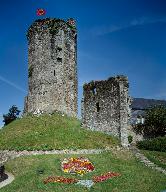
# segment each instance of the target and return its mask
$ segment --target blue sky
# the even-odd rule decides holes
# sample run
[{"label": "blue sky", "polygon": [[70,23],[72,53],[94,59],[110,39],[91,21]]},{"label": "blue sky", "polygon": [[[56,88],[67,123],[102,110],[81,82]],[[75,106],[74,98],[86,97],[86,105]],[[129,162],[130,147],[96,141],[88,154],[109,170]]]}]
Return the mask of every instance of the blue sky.
[{"label": "blue sky", "polygon": [[[26,32],[28,28],[35,19],[38,19],[36,12],[36,8],[45,8],[47,13],[45,17],[49,17],[67,19],[72,17],[77,20],[78,36],[78,69],[79,91],[79,106],[82,93],[82,87],[83,83],[93,80],[98,80],[107,79],[108,77],[120,74],[127,75],[129,79],[130,87],[129,91],[132,97],[139,97],[161,99],[166,99],[166,21],[166,0],[69,0],[0,0],[0,91],[0,115],[7,113],[9,108],[15,103],[22,111],[24,103],[24,97],[27,93],[28,81],[27,45]],[[0,127],[2,124],[2,119],[0,116]]]}]

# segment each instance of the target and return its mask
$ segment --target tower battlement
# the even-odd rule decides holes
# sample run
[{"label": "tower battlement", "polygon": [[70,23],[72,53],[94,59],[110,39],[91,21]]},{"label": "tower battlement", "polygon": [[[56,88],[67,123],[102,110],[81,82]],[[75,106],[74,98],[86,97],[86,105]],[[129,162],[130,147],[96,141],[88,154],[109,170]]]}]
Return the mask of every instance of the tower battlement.
[{"label": "tower battlement", "polygon": [[77,79],[77,32],[74,19],[70,19],[65,21],[61,19],[55,19],[47,18],[37,20],[30,26],[27,32],[28,44],[28,95],[25,99],[24,113],[31,112],[38,110],[42,111],[46,113],[50,113],[55,111],[59,111],[65,113],[70,116],[77,116],[77,88],[78,84]]},{"label": "tower battlement", "polygon": [[73,31],[73,35],[75,34],[77,30],[76,29],[76,22],[75,20],[71,18],[66,21],[62,19],[51,18],[48,18],[44,19],[39,19],[34,22],[29,28],[27,32],[27,37],[28,39],[32,37],[34,34],[35,33],[41,33],[46,31],[47,29],[51,34],[55,34],[59,29],[63,29],[66,32],[71,29]]}]

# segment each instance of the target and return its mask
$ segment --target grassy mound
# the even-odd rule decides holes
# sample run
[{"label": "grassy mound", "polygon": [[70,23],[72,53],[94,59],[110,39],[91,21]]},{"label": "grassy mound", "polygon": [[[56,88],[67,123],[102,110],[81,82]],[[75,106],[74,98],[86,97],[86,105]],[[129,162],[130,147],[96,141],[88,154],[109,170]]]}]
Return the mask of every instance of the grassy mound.
[{"label": "grassy mound", "polygon": [[[81,155],[88,158],[95,166],[95,170],[82,176],[77,175],[73,175],[61,172],[61,161],[67,157],[71,157],[71,155],[46,155],[23,157],[18,158],[9,161],[6,165],[7,171],[12,172],[15,176],[15,180],[9,185],[5,187],[0,190],[2,192],[28,192],[32,191],[37,192],[75,192],[85,192],[89,191],[98,192],[108,192],[112,191],[117,192],[157,192],[165,190],[165,184],[166,176],[152,169],[147,167],[143,164],[139,162],[127,151],[116,151],[111,153],[105,153],[89,155]],[[81,180],[88,179],[92,179],[93,176],[97,176],[109,171],[117,172],[122,175],[119,177],[115,177],[103,182],[97,183],[92,186],[90,190],[86,189],[84,186],[72,184],[52,183],[48,184],[44,184],[43,180],[49,176],[61,176],[69,178],[76,178]],[[39,174],[39,170],[44,170],[44,174]],[[72,155],[72,157],[78,157],[79,155]]]},{"label": "grassy mound", "polygon": [[106,134],[81,128],[80,121],[75,118],[59,115],[61,114],[54,114],[52,115],[42,115],[38,117],[32,116],[28,116],[21,119],[18,119],[6,126],[0,131],[0,150],[4,149],[13,150],[42,150],[63,149],[80,149],[105,148],[106,146],[110,147],[119,143],[117,139]]}]

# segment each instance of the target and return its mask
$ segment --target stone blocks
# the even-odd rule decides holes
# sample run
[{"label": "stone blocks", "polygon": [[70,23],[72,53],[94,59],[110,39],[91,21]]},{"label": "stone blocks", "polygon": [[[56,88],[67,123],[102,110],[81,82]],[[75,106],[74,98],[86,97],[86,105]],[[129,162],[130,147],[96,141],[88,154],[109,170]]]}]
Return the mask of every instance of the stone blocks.
[{"label": "stone blocks", "polygon": [[82,104],[82,125],[89,128],[93,130],[101,131],[118,137],[121,139],[122,146],[127,147],[128,145],[128,130],[130,114],[130,107],[129,109],[130,102],[130,98],[128,94],[128,88],[129,86],[127,77],[120,75],[118,76],[109,78],[108,80],[98,81],[93,81],[89,83],[84,85]]}]

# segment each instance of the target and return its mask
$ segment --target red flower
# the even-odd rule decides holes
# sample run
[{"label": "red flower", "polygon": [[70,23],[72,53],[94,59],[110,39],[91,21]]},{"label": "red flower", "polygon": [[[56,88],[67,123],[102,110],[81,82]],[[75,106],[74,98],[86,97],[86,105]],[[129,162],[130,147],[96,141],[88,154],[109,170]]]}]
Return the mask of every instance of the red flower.
[{"label": "red flower", "polygon": [[69,19],[68,22],[71,26],[75,26],[76,24],[74,19]]},{"label": "red flower", "polygon": [[85,167],[89,170],[93,171],[94,170],[94,166],[91,164],[86,164]]},{"label": "red flower", "polygon": [[94,176],[93,179],[94,182],[101,182],[113,177],[120,176],[120,174],[118,173],[108,172],[108,173],[98,176]]},{"label": "red flower", "polygon": [[36,14],[38,15],[36,16],[41,16],[46,14],[46,11],[43,9],[37,9]]}]

